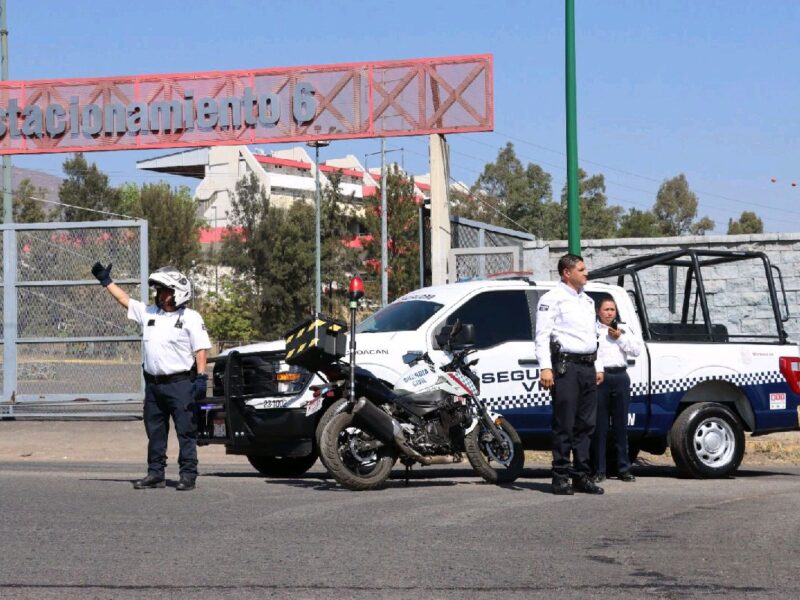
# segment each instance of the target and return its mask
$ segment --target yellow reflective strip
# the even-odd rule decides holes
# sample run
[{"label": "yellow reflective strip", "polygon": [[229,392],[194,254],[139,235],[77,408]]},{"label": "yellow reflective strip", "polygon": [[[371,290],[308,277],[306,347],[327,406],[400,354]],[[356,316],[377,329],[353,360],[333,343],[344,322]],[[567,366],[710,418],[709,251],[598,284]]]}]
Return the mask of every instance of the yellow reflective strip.
[{"label": "yellow reflective strip", "polygon": [[287,352],[286,358],[289,358],[294,354],[295,350],[296,349],[292,349]]},{"label": "yellow reflective strip", "polygon": [[339,325],[333,324],[330,326],[330,330],[335,331],[333,332],[338,331],[343,328]]},{"label": "yellow reflective strip", "polygon": [[304,343],[298,347],[297,352],[299,353],[303,351],[307,345],[308,344]]},{"label": "yellow reflective strip", "polygon": [[294,334],[290,334],[286,339],[286,342],[287,344],[291,342],[294,336]]}]

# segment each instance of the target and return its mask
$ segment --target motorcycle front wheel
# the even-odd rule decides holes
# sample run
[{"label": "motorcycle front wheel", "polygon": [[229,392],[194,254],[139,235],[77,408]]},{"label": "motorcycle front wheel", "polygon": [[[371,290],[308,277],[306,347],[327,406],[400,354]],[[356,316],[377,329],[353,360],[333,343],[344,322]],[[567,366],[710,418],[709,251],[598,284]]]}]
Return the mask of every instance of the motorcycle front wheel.
[{"label": "motorcycle front wheel", "polygon": [[495,423],[503,443],[496,440],[489,429],[481,422],[466,435],[465,446],[468,459],[472,466],[485,481],[495,484],[508,483],[515,481],[521,473],[524,465],[524,451],[520,437],[513,427],[505,419],[501,418]]},{"label": "motorcycle front wheel", "polygon": [[337,482],[347,489],[358,491],[378,489],[384,485],[396,460],[396,455],[392,448],[386,446],[374,447],[375,438],[353,425],[353,415],[344,411],[332,417],[323,430],[320,439],[320,459]]}]

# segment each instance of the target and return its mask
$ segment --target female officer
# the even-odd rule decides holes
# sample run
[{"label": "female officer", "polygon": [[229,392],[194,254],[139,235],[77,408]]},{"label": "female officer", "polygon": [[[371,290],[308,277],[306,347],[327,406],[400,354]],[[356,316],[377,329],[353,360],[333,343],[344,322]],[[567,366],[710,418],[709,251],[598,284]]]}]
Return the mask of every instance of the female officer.
[{"label": "female officer", "polygon": [[635,337],[628,334],[618,325],[616,304],[611,296],[605,295],[597,302],[598,358],[603,365],[605,376],[597,391],[597,416],[595,429],[592,441],[592,450],[595,481],[603,481],[606,476],[606,457],[607,439],[610,417],[612,425],[612,436],[615,450],[619,479],[626,482],[632,482],[636,479],[630,471],[630,463],[627,440],[627,416],[630,400],[630,379],[626,371],[628,357],[638,356],[641,351],[641,345]]},{"label": "female officer", "polygon": [[[144,421],[148,439],[148,474],[133,484],[136,489],[165,488],[166,454],[170,415],[174,422],[180,448],[179,455],[180,480],[176,488],[180,492],[194,489],[197,476],[197,450],[196,443],[197,421],[195,400],[206,396],[207,376],[206,372],[207,351],[211,346],[201,314],[185,306],[192,297],[191,283],[183,274],[173,267],[162,267],[150,275],[147,283],[156,289],[155,305],[146,305],[132,298],[120,287],[114,284],[110,276],[111,264],[104,268],[98,261],[92,268],[92,273],[120,304],[128,310],[128,318],[140,324],[143,328],[144,374],[145,384]],[[198,376],[192,381],[192,366],[196,362]]]}]

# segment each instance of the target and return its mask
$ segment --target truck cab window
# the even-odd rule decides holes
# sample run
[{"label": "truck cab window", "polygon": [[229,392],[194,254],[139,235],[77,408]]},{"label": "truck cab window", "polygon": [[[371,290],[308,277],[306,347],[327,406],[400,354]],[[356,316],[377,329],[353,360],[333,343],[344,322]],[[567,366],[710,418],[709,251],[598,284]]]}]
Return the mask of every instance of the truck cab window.
[{"label": "truck cab window", "polygon": [[533,341],[533,330],[528,299],[524,290],[486,291],[469,300],[447,317],[446,324],[453,324],[458,318],[463,323],[470,323],[475,325],[476,348],[480,349],[487,348],[511,341]]}]

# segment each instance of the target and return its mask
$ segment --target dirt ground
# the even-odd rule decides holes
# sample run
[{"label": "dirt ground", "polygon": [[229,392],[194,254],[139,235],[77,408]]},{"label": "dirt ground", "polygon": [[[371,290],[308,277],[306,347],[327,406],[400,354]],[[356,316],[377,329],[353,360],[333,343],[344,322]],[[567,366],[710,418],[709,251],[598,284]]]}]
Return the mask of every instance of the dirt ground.
[{"label": "dirt ground", "polygon": [[[108,421],[82,420],[66,421],[44,420],[1,420],[0,425],[0,462],[39,462],[52,461],[106,463],[137,463],[146,464],[146,451],[147,441],[142,420]],[[199,447],[199,461],[211,464],[248,464],[245,456],[227,456],[223,445]],[[177,438],[172,428],[168,444],[168,455],[172,464],[177,460],[178,450]]]},{"label": "dirt ground", "polygon": [[[32,462],[59,461],[105,463],[144,463],[146,456],[146,438],[142,422],[138,420],[110,421],[94,421],[82,420],[66,421],[44,420],[0,420],[0,462]],[[800,464],[800,432],[788,432],[753,438],[748,437],[743,465],[788,464]],[[226,455],[223,445],[199,447],[199,461],[211,464],[247,464],[246,457]],[[658,456],[645,453],[640,454],[640,461],[652,464],[670,464],[672,460],[668,451],[664,456]],[[548,452],[530,452],[526,453],[526,461],[535,464],[548,464],[551,459]],[[171,430],[169,445],[169,454],[172,459],[177,459],[177,439]]]}]

